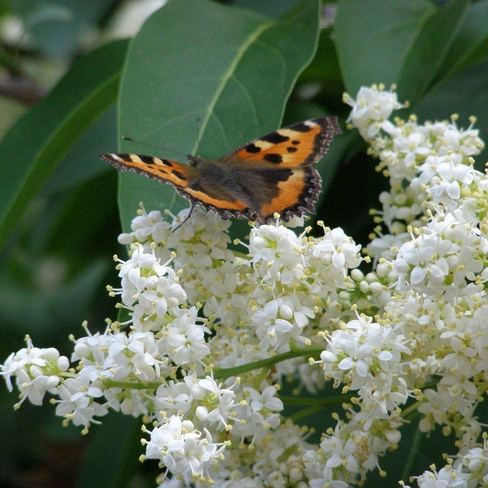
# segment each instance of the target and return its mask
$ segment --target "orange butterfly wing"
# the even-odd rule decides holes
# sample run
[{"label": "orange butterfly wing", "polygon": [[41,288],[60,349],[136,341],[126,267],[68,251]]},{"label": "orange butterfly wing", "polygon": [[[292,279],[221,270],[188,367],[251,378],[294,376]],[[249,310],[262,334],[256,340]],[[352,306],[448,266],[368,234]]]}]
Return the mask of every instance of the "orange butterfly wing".
[{"label": "orange butterfly wing", "polygon": [[[260,221],[265,222],[272,220],[275,213],[279,213],[283,221],[287,221],[293,216],[313,212],[315,203],[321,191],[321,177],[313,167],[327,152],[334,136],[341,133],[336,117],[321,117],[280,129],[244,145],[219,159],[220,163],[230,165],[235,169],[236,177],[242,183],[249,179],[252,183],[248,191],[256,193],[258,197],[252,206]],[[250,173],[249,178],[245,177],[246,171]]]},{"label": "orange butterfly wing", "polygon": [[289,126],[268,134],[238,148],[219,160],[223,161],[238,162],[239,166],[252,168],[256,165],[270,167],[291,168],[311,166],[317,163],[327,152],[334,136],[342,133],[336,117],[320,117]]}]

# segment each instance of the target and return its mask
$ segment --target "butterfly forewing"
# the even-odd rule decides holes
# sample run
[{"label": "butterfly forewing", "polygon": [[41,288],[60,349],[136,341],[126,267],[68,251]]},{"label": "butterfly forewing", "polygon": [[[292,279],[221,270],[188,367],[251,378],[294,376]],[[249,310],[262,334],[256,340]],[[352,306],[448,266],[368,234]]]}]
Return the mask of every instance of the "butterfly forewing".
[{"label": "butterfly forewing", "polygon": [[177,162],[150,156],[125,153],[113,154],[115,153],[107,153],[100,156],[103,159],[111,163],[119,172],[128,171],[132,171],[160,181],[172,184],[177,188],[184,188],[193,180],[198,178],[198,173],[193,167]]},{"label": "butterfly forewing", "polygon": [[302,166],[309,166],[318,162],[326,154],[334,135],[342,133],[335,117],[321,117],[283,128],[259,138],[249,143],[244,145],[220,159],[223,162],[231,161],[241,167],[247,167],[252,170],[257,164],[262,167],[292,168]]}]

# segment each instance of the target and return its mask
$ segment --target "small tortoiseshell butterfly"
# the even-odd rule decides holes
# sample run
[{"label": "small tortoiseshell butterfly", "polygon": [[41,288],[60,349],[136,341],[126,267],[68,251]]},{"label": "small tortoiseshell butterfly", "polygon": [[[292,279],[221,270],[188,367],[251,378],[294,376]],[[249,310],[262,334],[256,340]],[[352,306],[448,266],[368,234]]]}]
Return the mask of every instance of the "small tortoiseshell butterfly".
[{"label": "small tortoiseshell butterfly", "polygon": [[265,223],[273,219],[274,213],[279,213],[284,222],[294,216],[313,212],[315,203],[321,191],[321,178],[313,166],[326,154],[334,135],[341,133],[336,117],[320,117],[282,128],[242,146],[216,160],[188,155],[189,165],[152,156],[129,154],[102,154],[101,158],[108,161],[119,171],[132,171],[174,186],[179,193],[193,204],[215,212],[225,219],[231,216],[253,220]]}]

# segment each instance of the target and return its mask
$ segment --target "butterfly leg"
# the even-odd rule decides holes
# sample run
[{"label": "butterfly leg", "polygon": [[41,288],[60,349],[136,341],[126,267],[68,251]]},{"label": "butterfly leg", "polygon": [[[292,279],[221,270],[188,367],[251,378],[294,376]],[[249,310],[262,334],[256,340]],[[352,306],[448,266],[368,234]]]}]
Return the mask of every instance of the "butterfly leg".
[{"label": "butterfly leg", "polygon": [[194,205],[190,203],[190,210],[188,214],[185,219],[176,226],[176,227],[171,231],[174,232],[180,228],[186,221],[188,221],[195,207]]}]

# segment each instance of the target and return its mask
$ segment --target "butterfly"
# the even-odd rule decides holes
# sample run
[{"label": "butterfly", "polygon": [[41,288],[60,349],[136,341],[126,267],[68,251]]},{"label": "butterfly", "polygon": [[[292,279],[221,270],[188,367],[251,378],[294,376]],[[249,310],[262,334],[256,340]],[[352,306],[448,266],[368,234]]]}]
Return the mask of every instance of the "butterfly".
[{"label": "butterfly", "polygon": [[189,155],[187,164],[152,156],[123,153],[119,154],[107,153],[100,156],[120,171],[132,171],[174,186],[179,193],[193,204],[215,212],[225,220],[232,216],[267,224],[277,212],[283,221],[288,221],[291,217],[313,212],[315,203],[321,191],[321,177],[313,166],[327,153],[334,135],[342,134],[336,117],[321,117],[308,120],[277,130],[250,142],[217,159],[206,159],[196,156]]}]

